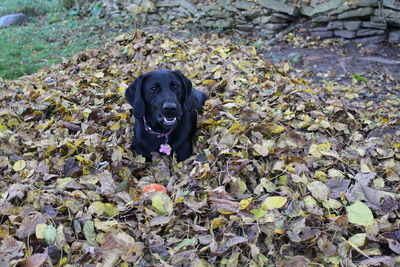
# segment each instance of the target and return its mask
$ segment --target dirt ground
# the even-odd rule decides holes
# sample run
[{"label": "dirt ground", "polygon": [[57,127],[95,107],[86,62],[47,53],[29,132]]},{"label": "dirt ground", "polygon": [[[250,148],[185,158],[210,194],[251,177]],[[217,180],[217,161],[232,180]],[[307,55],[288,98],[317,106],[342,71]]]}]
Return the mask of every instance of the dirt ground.
[{"label": "dirt ground", "polygon": [[[353,41],[339,42],[319,41],[319,44],[311,47],[301,47],[295,46],[285,41],[284,40],[264,51],[264,57],[274,62],[288,60],[288,55],[294,52],[304,59],[297,62],[293,62],[296,68],[308,72],[310,77],[316,82],[329,81],[334,81],[340,84],[352,82],[353,75],[381,81],[379,85],[383,88],[387,86],[391,87],[395,90],[400,84],[400,47],[384,43],[361,46],[357,43]],[[400,96],[400,90],[398,87],[397,92]]]}]

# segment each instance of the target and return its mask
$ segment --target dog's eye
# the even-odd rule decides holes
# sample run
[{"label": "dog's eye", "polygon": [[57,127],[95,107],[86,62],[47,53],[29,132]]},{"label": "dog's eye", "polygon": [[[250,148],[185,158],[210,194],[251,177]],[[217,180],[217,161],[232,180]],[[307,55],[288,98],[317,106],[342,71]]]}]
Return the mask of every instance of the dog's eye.
[{"label": "dog's eye", "polygon": [[174,89],[178,89],[179,87],[179,85],[177,84],[172,84],[172,88]]},{"label": "dog's eye", "polygon": [[154,87],[151,87],[152,92],[153,91],[157,91],[157,87],[156,86],[152,86]]}]

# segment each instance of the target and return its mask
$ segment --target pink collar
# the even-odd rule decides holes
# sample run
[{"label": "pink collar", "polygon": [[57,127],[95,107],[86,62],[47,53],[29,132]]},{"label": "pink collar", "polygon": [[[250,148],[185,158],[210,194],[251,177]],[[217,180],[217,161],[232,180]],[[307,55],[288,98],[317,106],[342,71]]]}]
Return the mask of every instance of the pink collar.
[{"label": "pink collar", "polygon": [[144,126],[146,131],[151,134],[156,136],[158,138],[166,137],[167,140],[169,134],[171,134],[171,132],[176,128],[171,128],[168,132],[164,133],[159,133],[151,129],[151,128],[147,123],[146,118],[145,120],[145,116],[143,116]]}]

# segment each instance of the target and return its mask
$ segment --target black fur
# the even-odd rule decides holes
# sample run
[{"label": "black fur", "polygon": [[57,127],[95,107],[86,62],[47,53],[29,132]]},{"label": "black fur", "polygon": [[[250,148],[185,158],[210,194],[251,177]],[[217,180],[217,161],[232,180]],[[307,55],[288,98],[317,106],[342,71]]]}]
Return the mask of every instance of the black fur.
[{"label": "black fur", "polygon": [[132,146],[136,153],[144,156],[149,162],[151,159],[151,152],[158,152],[161,144],[165,144],[165,137],[157,138],[157,136],[146,131],[143,118],[145,117],[147,124],[154,131],[160,133],[167,133],[173,128],[172,132],[168,136],[168,143],[172,148],[172,152],[176,152],[178,161],[182,161],[188,158],[192,153],[192,144],[197,122],[197,112],[200,112],[204,103],[208,98],[206,94],[193,88],[190,80],[179,71],[161,70],[155,70],[139,76],[127,89],[125,93],[126,100],[133,106],[133,114],[135,118],[134,138]]}]

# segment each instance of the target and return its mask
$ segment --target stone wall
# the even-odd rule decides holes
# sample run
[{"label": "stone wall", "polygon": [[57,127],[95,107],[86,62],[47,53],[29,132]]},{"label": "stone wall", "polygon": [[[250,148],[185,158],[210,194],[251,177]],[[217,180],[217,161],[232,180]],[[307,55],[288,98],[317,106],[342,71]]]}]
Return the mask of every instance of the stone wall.
[{"label": "stone wall", "polygon": [[400,0],[320,0],[300,1],[308,4],[299,4],[297,0],[211,0],[196,4],[188,0],[106,0],[106,7],[109,14],[126,14],[135,16],[139,22],[154,25],[161,25],[167,23],[178,23],[195,26],[207,29],[218,29],[222,30],[229,29],[245,34],[256,31],[263,38],[272,38],[279,32],[283,30],[293,23],[303,19],[312,20],[315,26],[310,30],[311,35],[326,38],[356,39],[362,42],[378,42],[386,40],[393,43],[400,43]]},{"label": "stone wall", "polygon": [[347,39],[356,39],[361,42],[380,42],[386,40],[392,43],[400,43],[400,2],[397,0],[360,0],[358,1],[336,1],[336,5],[331,6],[331,8],[321,13],[311,14],[312,19],[319,24],[317,27],[313,28],[311,34],[323,38],[337,37]]}]

